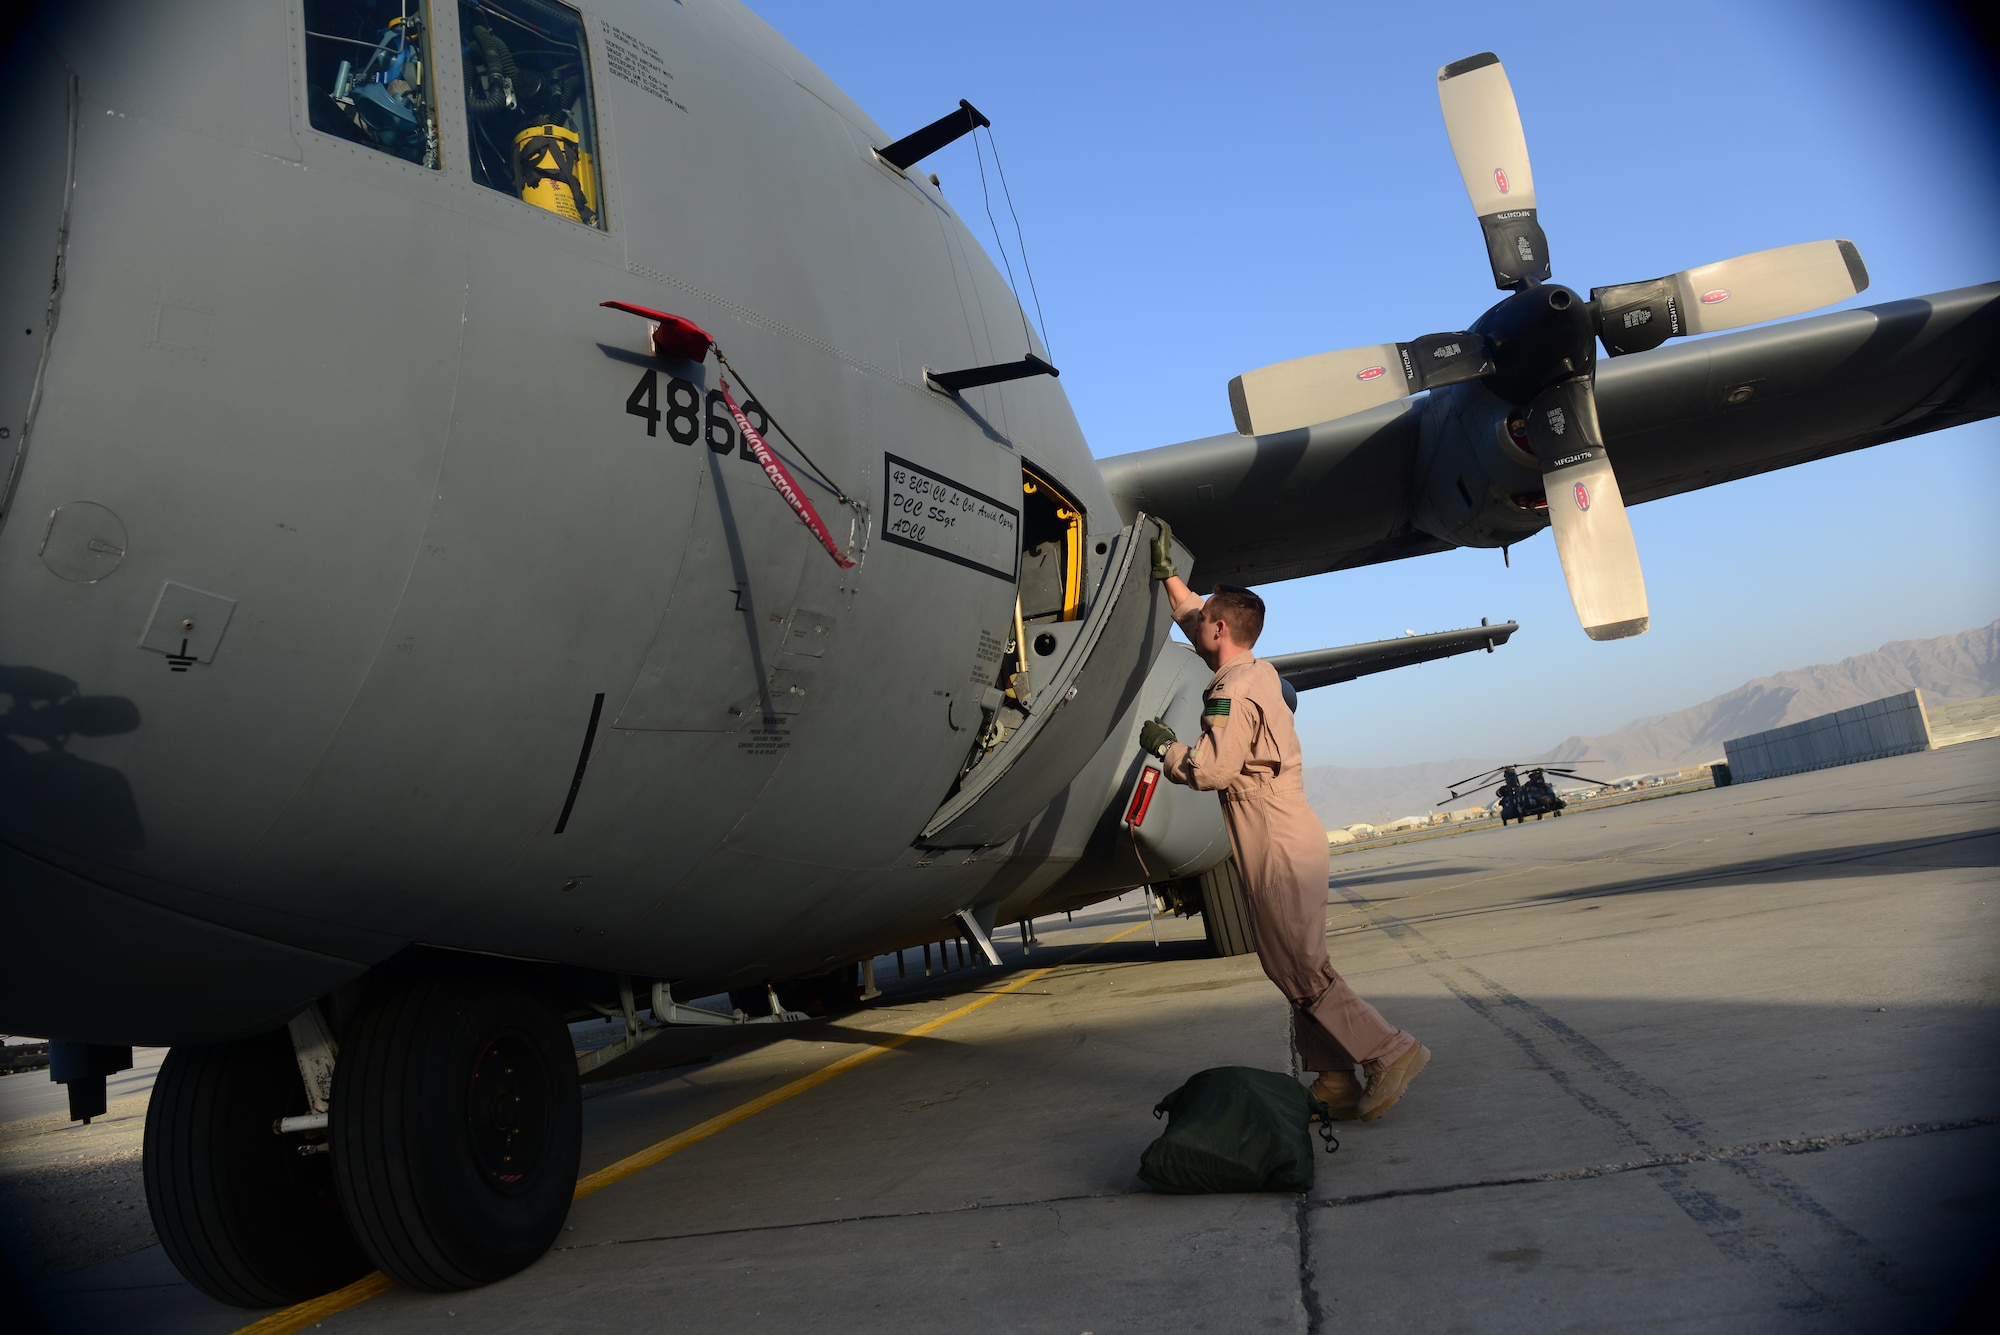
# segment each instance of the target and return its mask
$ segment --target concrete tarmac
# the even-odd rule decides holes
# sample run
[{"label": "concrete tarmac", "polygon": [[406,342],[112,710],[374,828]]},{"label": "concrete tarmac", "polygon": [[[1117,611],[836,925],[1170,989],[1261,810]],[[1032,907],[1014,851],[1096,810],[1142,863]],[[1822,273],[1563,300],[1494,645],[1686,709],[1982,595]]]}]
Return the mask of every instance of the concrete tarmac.
[{"label": "concrete tarmac", "polygon": [[[594,1171],[972,1002],[978,1008],[734,1123],[578,1201],[557,1249],[520,1276],[477,1292],[434,1296],[395,1289],[320,1320],[324,1331],[486,1330],[1471,1331],[1903,1331],[1948,1329],[2000,1244],[2000,738],[1919,754],[1387,848],[1344,850],[1333,859],[1327,924],[1336,967],[1436,1054],[1404,1102],[1378,1123],[1347,1124],[1307,1195],[1158,1197],[1136,1179],[1137,1156],[1159,1129],[1149,1109],[1192,1072],[1220,1064],[1291,1068],[1288,1010],[1250,958],[1206,959],[1197,921],[1162,920],[1157,948],[1133,898],[1041,927],[1042,945],[1025,958],[1008,928],[1005,965],[900,981],[884,959],[880,1002],[700,1063],[590,1087],[584,1169]],[[232,1331],[256,1315],[219,1308],[177,1281],[154,1247],[34,1285],[54,1330]]]}]

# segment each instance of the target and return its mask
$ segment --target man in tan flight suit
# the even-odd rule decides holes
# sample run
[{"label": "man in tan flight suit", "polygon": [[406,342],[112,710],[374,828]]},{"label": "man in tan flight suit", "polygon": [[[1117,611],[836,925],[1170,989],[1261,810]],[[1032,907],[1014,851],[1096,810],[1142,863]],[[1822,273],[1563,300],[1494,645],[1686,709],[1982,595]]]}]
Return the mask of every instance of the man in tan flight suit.
[{"label": "man in tan flight suit", "polygon": [[1206,601],[1191,592],[1172,567],[1171,534],[1162,521],[1153,549],[1155,577],[1164,580],[1176,620],[1214,674],[1204,693],[1202,734],[1196,745],[1181,744],[1162,720],[1149,721],[1141,731],[1141,747],[1162,759],[1168,780],[1219,794],[1263,970],[1295,1006],[1295,1038],[1304,1067],[1319,1073],[1311,1089],[1342,1120],[1378,1118],[1395,1104],[1431,1057],[1428,1048],[1389,1023],[1331,968],[1325,937],[1328,873],[1328,839],[1303,794],[1301,748],[1276,670],[1251,652],[1263,626],[1264,602],[1249,590],[1223,585]]}]

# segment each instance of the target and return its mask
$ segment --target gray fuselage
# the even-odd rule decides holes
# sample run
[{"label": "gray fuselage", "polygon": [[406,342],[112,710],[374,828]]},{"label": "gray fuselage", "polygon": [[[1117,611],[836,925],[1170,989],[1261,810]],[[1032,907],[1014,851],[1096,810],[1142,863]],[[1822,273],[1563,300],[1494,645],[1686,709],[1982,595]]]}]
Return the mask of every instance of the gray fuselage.
[{"label": "gray fuselage", "polygon": [[[893,139],[761,21],[734,4],[581,0],[593,70],[600,229],[572,221],[472,180],[454,7],[432,6],[439,165],[435,170],[311,128],[299,5],[218,0],[197,10],[131,3],[52,11],[16,45],[7,95],[23,205],[4,224],[15,343],[0,374],[19,472],[0,534],[0,669],[7,674],[5,808],[10,914],[34,934],[36,1002],[13,986],[0,1024],[50,1033],[71,1014],[89,1041],[182,1041],[255,1027],[413,943],[719,985],[806,971],[950,932],[938,924],[977,902],[1018,917],[1075,867],[1139,759],[1120,730],[1048,812],[996,844],[944,851],[915,843],[956,782],[1013,625],[1015,582],[930,545],[884,541],[891,455],[978,495],[1019,505],[1024,465],[1058,483],[1084,512],[1087,547],[1118,537],[1119,517],[1057,381],[1043,376],[947,397],[924,387],[923,371],[1014,361],[1031,348],[1013,295],[924,170],[894,171],[871,152]],[[815,504],[863,559],[837,569],[730,434],[683,443],[627,406],[651,367],[664,413],[675,376],[707,394],[719,371],[650,361],[644,324],[604,300],[673,311],[710,329],[780,423],[866,511],[842,505],[774,435]],[[1173,649],[1146,691],[1153,711],[1207,675]],[[1106,871],[1079,895],[1145,879]],[[600,693],[588,763],[570,794]]]}]

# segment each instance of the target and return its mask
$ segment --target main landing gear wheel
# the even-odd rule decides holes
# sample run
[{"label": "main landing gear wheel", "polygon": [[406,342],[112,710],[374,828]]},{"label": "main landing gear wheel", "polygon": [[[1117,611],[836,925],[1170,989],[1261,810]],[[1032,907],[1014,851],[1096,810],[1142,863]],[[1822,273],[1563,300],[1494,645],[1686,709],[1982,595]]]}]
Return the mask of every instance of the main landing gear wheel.
[{"label": "main landing gear wheel", "polygon": [[1256,943],[1247,908],[1247,901],[1238,869],[1233,856],[1200,876],[1199,883],[1204,931],[1212,951],[1219,958],[1255,953]]},{"label": "main landing gear wheel", "polygon": [[465,1289],[495,1281],[525,1268],[549,1249],[564,1224],[577,1180],[581,1136],[580,1085],[568,1031],[553,1010],[522,991],[471,982],[436,980],[398,986],[375,999],[345,1037],[336,1071],[331,1117],[335,1173],[342,1201],[361,1245],[381,1269],[411,1287],[435,1291]]},{"label": "main landing gear wheel", "polygon": [[219,1301],[248,1308],[285,1305],[322,1294],[354,1280],[370,1268],[342,1214],[327,1153],[314,1151],[302,1136],[274,1134],[276,1120],[310,1111],[287,1032],[279,1032],[226,1044],[173,1047],[152,1086],[144,1133],[143,1166],[148,1209],[166,1255],[189,1282]]}]

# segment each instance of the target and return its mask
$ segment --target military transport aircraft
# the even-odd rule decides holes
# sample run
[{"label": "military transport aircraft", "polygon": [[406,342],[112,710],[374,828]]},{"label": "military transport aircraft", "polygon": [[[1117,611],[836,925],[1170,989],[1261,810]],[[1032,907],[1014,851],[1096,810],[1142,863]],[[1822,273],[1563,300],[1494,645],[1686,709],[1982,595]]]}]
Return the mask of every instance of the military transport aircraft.
[{"label": "military transport aircraft", "polygon": [[[1621,506],[1994,414],[2000,286],[1989,285],[1656,348],[1662,339],[1788,316],[1853,293],[1866,281],[1854,248],[1831,241],[1584,295],[1553,284],[1512,93],[1490,55],[1445,68],[1440,99],[1505,299],[1463,332],[1247,372],[1231,391],[1242,433],[1095,462],[1014,296],[920,162],[985,119],[967,103],[898,138],[733,0],[214,0],[193,23],[173,5],[129,1],[49,6],[18,30],[1,81],[10,160],[0,325],[0,885],[0,1028],[53,1036],[52,1071],[87,1116],[132,1043],[171,1045],[147,1116],[145,1176],[156,1231],[181,1273],[218,1299],[255,1306],[321,1292],[375,1264],[409,1284],[441,1290],[492,1281],[534,1260],[562,1227],[579,1161],[578,1065],[562,1019],[609,1009],[639,1043],[654,1026],[720,1020],[681,1003],[721,989],[754,990],[812,975],[961,929],[989,951],[992,927],[1165,881],[1235,884],[1214,799],[1157,781],[1135,738],[1151,716],[1192,735],[1206,669],[1175,643],[1145,552],[1164,517],[1197,584],[1271,581],[1529,535],[1553,523],[1584,624],[1600,635],[1643,629],[1643,591]],[[1310,656],[1286,666],[1296,687],[1500,642],[1511,625]]]}]

